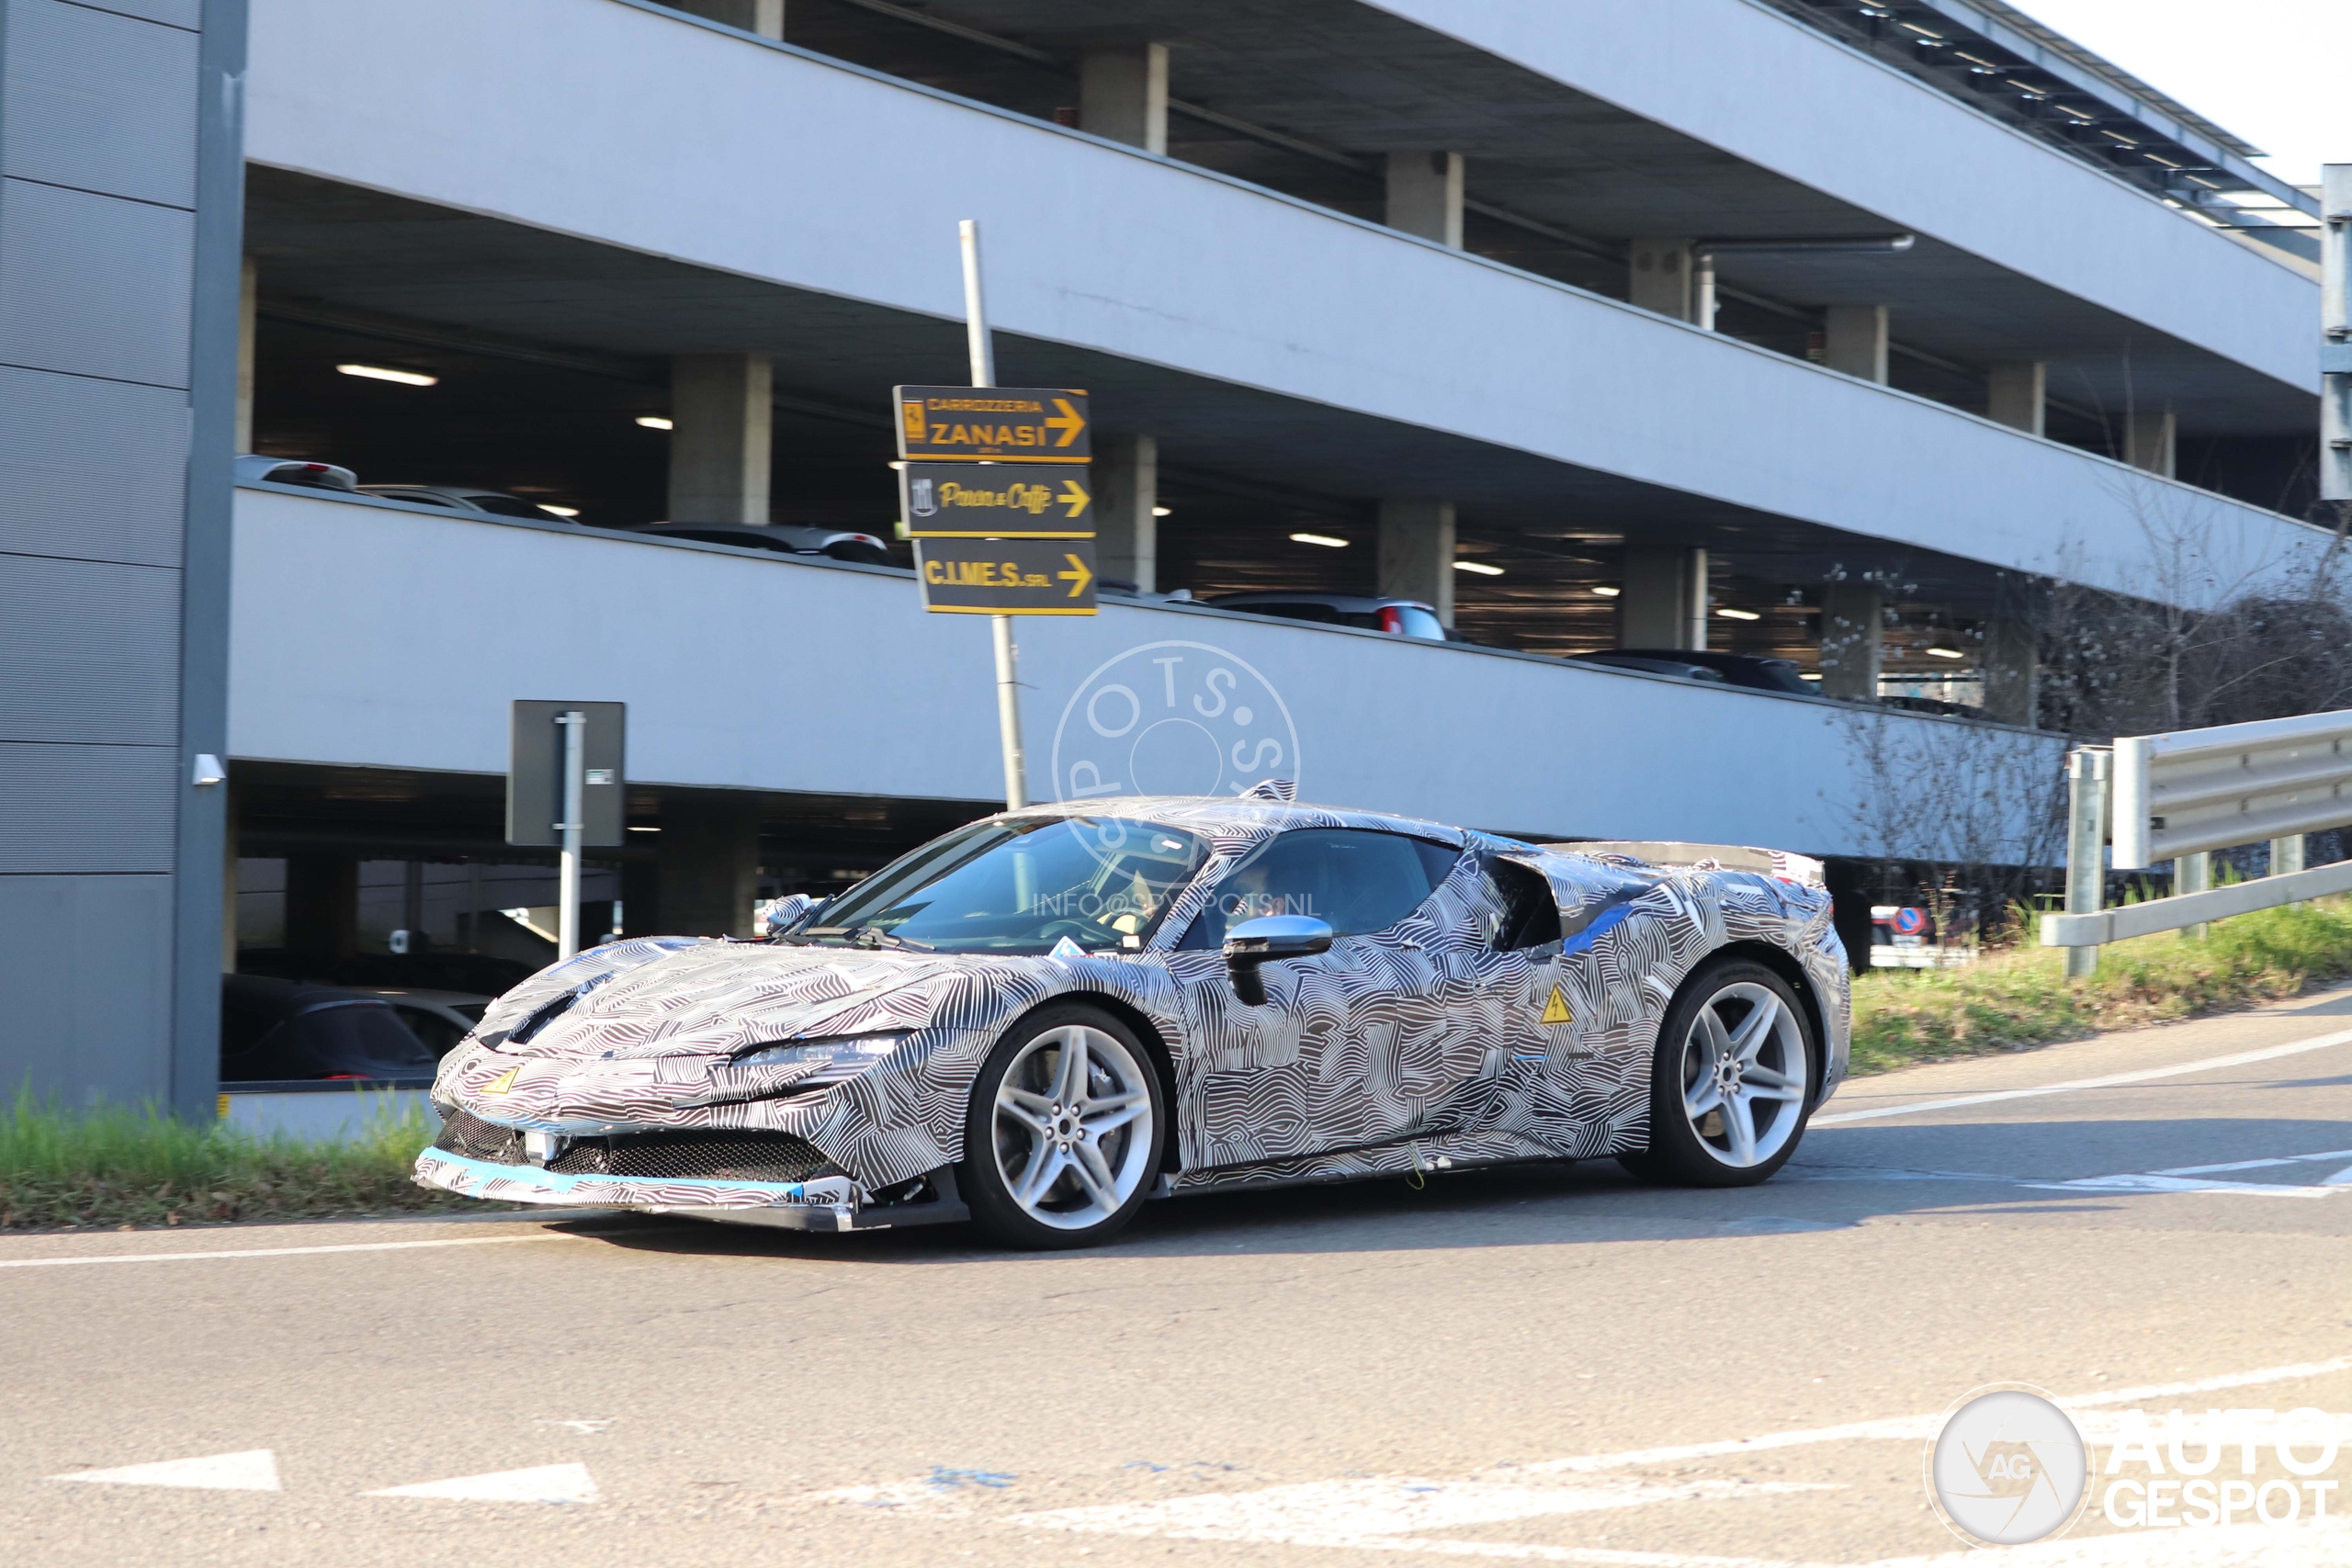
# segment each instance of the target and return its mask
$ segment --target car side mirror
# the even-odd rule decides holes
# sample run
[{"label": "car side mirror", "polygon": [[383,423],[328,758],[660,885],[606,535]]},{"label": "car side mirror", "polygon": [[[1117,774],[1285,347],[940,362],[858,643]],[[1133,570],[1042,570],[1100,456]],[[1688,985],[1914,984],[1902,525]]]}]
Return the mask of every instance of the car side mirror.
[{"label": "car side mirror", "polygon": [[1259,1006],[1267,1001],[1260,968],[1265,963],[1312,956],[1329,950],[1335,934],[1327,921],[1306,916],[1273,915],[1251,919],[1231,928],[1222,947],[1234,993],[1245,1005]]},{"label": "car side mirror", "polygon": [[808,923],[828,900],[820,899],[806,894],[796,894],[777,900],[769,912],[767,929],[770,939],[774,940]]}]

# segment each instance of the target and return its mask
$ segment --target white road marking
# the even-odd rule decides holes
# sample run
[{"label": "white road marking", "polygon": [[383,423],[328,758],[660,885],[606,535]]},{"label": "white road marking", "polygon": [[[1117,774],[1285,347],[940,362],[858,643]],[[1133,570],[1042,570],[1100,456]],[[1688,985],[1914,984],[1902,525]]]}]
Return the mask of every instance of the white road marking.
[{"label": "white road marking", "polygon": [[[1799,1483],[1704,1481],[1668,1483],[1601,1477],[1604,1472],[1857,1439],[1928,1440],[1936,1431],[1940,1413],[1740,1438],[1584,1456],[1511,1467],[1473,1479],[1351,1478],[1131,1504],[1085,1506],[1014,1515],[998,1521],[1015,1528],[1336,1549],[1657,1568],[1818,1568],[1769,1560],[1436,1538],[1416,1532],[1685,1500],[1755,1497],[1827,1488]],[[1867,1568],[2079,1568],[2147,1564],[2154,1568],[2204,1568],[2208,1564],[2307,1563],[2352,1568],[2352,1532],[2332,1520],[2324,1529],[2250,1532],[2205,1529],[2093,1536],[2081,1540],[1885,1561]],[[2135,1405],[2173,1397],[2315,1378],[2352,1371],[2352,1356],[2064,1397],[2058,1403],[2076,1411]],[[1580,1485],[1528,1484],[1545,1474],[1596,1476]],[[852,1501],[848,1490],[808,1499]],[[2296,1543],[2291,1559],[2277,1555],[2288,1538]]]},{"label": "white road marking", "polygon": [[113,1484],[246,1491],[277,1491],[281,1489],[273,1450],[260,1450],[74,1472],[50,1477],[52,1481]]},{"label": "white road marking", "polygon": [[598,1501],[599,1492],[587,1468],[575,1462],[488,1473],[368,1491],[362,1495],[474,1501],[551,1504],[584,1504]]},{"label": "white road marking", "polygon": [[2164,1169],[2151,1174],[2164,1176],[2195,1176],[2352,1157],[2352,1148],[2304,1155]]},{"label": "white road marking", "polygon": [[2344,1190],[2323,1185],[2292,1185],[2231,1182],[2154,1174],[2129,1173],[2047,1182],[2021,1181],[2018,1185],[2042,1190],[2080,1190],[2236,1194],[2252,1196],[2324,1199]]},{"label": "white road marking", "polygon": [[1869,1108],[1813,1118],[1809,1125],[1819,1127],[2154,1080],[2265,1061],[2352,1043],[2352,1031],[2344,1031],[2276,1046],[2165,1066],[2035,1087],[1964,1095],[1891,1106]]},{"label": "white road marking", "polygon": [[257,1248],[64,1257],[41,1258],[0,1260],[0,1269],[147,1263],[171,1261],[306,1256],[572,1240],[578,1238],[558,1234],[539,1233],[522,1235],[270,1248]]}]

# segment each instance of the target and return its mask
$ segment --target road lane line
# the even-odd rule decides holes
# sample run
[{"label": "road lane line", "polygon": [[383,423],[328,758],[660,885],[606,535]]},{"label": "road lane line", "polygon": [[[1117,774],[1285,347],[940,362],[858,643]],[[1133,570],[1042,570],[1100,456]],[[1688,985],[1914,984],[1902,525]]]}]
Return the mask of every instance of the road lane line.
[{"label": "road lane line", "polygon": [[2270,1060],[2352,1043],[2352,1031],[2345,1031],[2267,1048],[2160,1067],[2028,1088],[1972,1094],[1815,1116],[1808,1124],[1817,1127],[2129,1084]]},{"label": "road lane line", "polygon": [[573,1236],[544,1233],[526,1235],[303,1247],[281,1248],[257,1248],[0,1260],[0,1269],[147,1263],[167,1261],[287,1257],[575,1240]]},{"label": "road lane line", "polygon": [[[1934,1435],[1939,1413],[1775,1433],[1751,1438],[1541,1461],[1514,1468],[1539,1472],[1578,1473],[1860,1438],[1928,1438]],[[2135,1404],[2156,1399],[2320,1377],[2352,1370],[2352,1356],[2324,1361],[2290,1364],[2190,1381],[2059,1397],[2055,1403],[2068,1409]]]}]

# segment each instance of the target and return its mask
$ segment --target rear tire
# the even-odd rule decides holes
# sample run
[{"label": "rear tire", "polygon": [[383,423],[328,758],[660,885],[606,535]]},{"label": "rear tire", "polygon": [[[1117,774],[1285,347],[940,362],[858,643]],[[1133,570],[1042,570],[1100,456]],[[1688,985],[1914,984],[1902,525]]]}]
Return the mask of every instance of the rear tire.
[{"label": "rear tire", "polygon": [[958,1183],[978,1227],[1000,1244],[1033,1249],[1069,1248],[1099,1244],[1123,1229],[1146,1200],[1159,1168],[1168,1117],[1162,1084],[1148,1050],[1126,1025],[1097,1007],[1070,1004],[1046,1007],[1019,1021],[989,1054],[974,1083]]},{"label": "rear tire", "polygon": [[1808,1016],[1786,981],[1772,969],[1751,960],[1726,956],[1705,963],[1686,983],[1666,1012],[1653,1060],[1649,1148],[1616,1156],[1630,1174],[1649,1182],[1715,1188],[1753,1185],[1767,1179],[1786,1163],[1801,1140],[1818,1079],[1820,1053]]}]

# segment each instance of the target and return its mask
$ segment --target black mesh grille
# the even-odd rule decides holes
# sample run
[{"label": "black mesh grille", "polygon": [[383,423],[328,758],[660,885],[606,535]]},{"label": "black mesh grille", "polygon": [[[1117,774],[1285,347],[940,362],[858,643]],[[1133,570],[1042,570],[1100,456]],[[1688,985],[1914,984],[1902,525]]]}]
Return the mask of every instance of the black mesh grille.
[{"label": "black mesh grille", "polygon": [[450,1112],[440,1135],[435,1141],[434,1147],[469,1157],[503,1164],[523,1164],[525,1160],[522,1130],[492,1124],[459,1109]]},{"label": "black mesh grille", "polygon": [[652,1179],[729,1179],[791,1182],[842,1173],[808,1142],[779,1134],[695,1132],[624,1135],[577,1142],[547,1167],[557,1174],[598,1174]]}]

